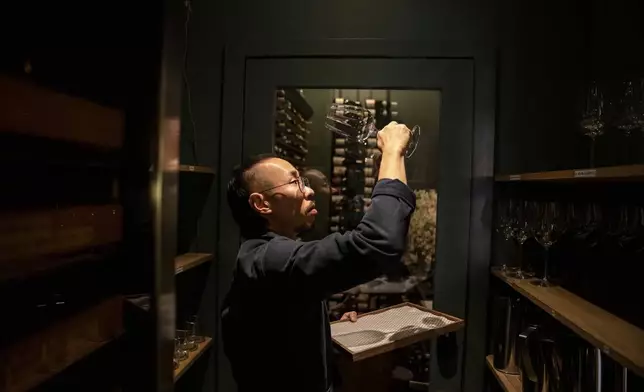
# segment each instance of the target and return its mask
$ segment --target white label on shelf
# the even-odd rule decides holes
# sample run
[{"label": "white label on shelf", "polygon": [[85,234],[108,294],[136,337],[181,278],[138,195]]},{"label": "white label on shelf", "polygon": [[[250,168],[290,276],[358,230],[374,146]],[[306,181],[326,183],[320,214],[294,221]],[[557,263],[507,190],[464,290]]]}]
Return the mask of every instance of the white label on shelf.
[{"label": "white label on shelf", "polygon": [[177,269],[176,267],[175,273],[177,274],[183,272],[183,267],[178,267]]},{"label": "white label on shelf", "polygon": [[188,168],[189,171],[194,172],[195,170],[195,166],[189,165]]},{"label": "white label on shelf", "polygon": [[586,169],[584,170],[575,170],[573,176],[575,178],[589,178],[596,177],[596,169]]},{"label": "white label on shelf", "polygon": [[521,176],[520,174],[516,174],[514,175],[510,175],[509,179],[511,180],[509,181],[517,181],[521,180]]}]

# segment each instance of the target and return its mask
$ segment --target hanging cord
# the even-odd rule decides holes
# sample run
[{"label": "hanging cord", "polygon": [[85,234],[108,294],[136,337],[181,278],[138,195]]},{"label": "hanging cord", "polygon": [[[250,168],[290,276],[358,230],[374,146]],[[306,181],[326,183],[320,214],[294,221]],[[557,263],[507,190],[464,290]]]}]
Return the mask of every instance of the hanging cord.
[{"label": "hanging cord", "polygon": [[197,155],[197,148],[196,137],[197,139],[196,125],[193,114],[192,107],[192,101],[190,85],[188,75],[188,60],[189,38],[189,27],[192,11],[192,7],[191,0],[185,0],[184,3],[186,10],[186,16],[184,26],[184,45],[183,68],[182,75],[186,94],[188,115],[192,129],[192,141],[191,145],[195,164],[200,163]]}]

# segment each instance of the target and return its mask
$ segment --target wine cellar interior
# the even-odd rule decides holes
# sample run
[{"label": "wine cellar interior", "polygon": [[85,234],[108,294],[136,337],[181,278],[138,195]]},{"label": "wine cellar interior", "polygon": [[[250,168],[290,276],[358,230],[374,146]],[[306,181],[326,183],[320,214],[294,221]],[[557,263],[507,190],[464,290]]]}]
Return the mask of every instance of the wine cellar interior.
[{"label": "wine cellar interior", "polygon": [[[380,130],[392,121],[420,129],[417,147],[405,161],[407,184],[417,198],[402,259],[377,278],[324,299],[333,331],[347,311],[370,317],[409,307],[441,318],[443,334],[407,325],[388,335],[371,329],[354,345],[386,344],[388,348],[352,352],[338,339],[333,352],[342,381],[336,391],[393,392],[644,392],[644,312],[642,288],[644,245],[644,3],[640,0],[553,1],[526,3],[500,0],[484,5],[473,0],[387,3],[292,2],[165,0],[157,4],[116,2],[87,4],[18,2],[2,5],[4,48],[0,61],[0,316],[0,392],[94,391],[99,392],[237,391],[236,384],[222,342],[221,313],[242,238],[226,201],[232,170],[251,154],[270,153],[291,163],[315,193],[316,223],[294,240],[306,242],[353,231],[371,206],[381,158],[375,131],[364,140],[330,129],[333,105],[358,107]],[[268,304],[276,316],[257,325],[295,319],[284,313],[290,298]]]}]

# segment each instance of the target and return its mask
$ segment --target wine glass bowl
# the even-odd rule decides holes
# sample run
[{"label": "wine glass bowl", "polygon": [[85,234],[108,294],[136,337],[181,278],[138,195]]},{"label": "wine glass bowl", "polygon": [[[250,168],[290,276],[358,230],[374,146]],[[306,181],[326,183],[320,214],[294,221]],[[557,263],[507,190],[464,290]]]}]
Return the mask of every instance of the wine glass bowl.
[{"label": "wine glass bowl", "polygon": [[537,220],[534,224],[533,231],[533,235],[535,239],[544,249],[544,268],[543,277],[531,282],[535,285],[542,287],[550,287],[554,285],[549,279],[548,270],[548,266],[550,249],[566,231],[566,219],[562,210],[562,206],[558,203],[554,202],[546,202],[538,204]]},{"label": "wine glass bowl", "polygon": [[603,95],[595,82],[592,82],[586,93],[581,117],[580,126],[583,134],[587,136],[591,139],[590,158],[590,166],[594,168],[594,158],[596,138],[604,134],[606,122],[605,121],[604,100]]},{"label": "wine glass bowl", "polygon": [[[326,116],[325,127],[335,133],[366,145],[369,138],[375,137],[379,131],[376,125],[376,119],[369,110],[363,107],[360,103],[352,101],[346,101],[343,103],[336,103],[331,105]],[[410,158],[416,150],[420,135],[420,127],[417,125],[411,129],[410,139],[405,152],[405,157]]]}]

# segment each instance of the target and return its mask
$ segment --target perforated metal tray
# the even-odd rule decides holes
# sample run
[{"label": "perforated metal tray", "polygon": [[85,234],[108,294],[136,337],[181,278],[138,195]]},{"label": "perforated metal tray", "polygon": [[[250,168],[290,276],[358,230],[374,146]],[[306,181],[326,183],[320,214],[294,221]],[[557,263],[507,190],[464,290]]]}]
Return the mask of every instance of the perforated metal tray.
[{"label": "perforated metal tray", "polygon": [[464,327],[464,320],[410,303],[403,303],[391,307],[360,315],[357,322],[345,321],[339,321],[331,324],[331,334],[335,343],[351,356],[353,361],[357,361],[405,347],[414,343],[459,330]]}]

